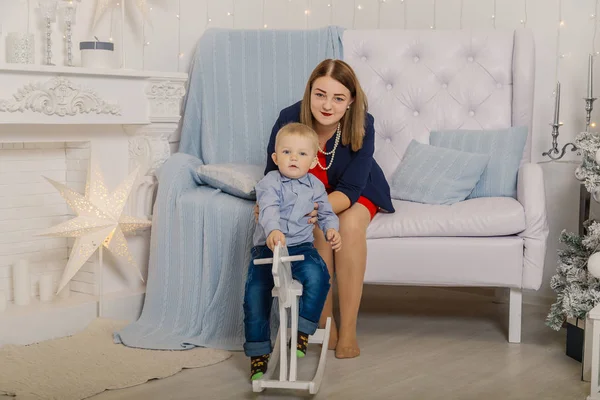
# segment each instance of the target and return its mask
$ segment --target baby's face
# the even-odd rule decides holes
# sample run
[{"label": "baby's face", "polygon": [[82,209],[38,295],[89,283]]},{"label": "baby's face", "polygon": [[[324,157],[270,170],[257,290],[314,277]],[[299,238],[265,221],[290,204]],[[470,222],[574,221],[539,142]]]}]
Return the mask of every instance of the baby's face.
[{"label": "baby's face", "polygon": [[295,135],[287,135],[280,138],[277,144],[276,153],[272,156],[274,161],[278,166],[280,172],[289,178],[297,179],[308,173],[308,171],[316,165],[316,155],[313,141],[306,137]]}]

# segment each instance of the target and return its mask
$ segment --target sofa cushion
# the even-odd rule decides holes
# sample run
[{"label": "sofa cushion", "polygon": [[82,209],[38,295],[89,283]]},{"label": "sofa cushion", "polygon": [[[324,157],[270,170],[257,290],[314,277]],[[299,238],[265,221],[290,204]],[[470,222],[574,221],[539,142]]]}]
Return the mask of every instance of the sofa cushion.
[{"label": "sofa cushion", "polygon": [[399,200],[406,200],[420,203],[433,204],[444,204],[449,205],[464,200],[471,192],[479,180],[488,163],[490,156],[486,154],[471,153],[439,147],[435,147],[412,140],[407,149],[399,166],[392,175],[390,184],[391,188],[391,198]]},{"label": "sofa cushion", "polygon": [[480,198],[472,199],[450,205],[431,205],[395,200],[393,202],[396,212],[392,214],[384,213],[378,213],[369,226],[367,232],[367,238],[371,239],[392,237],[465,236],[474,237],[512,235],[522,232],[525,228],[525,220],[524,209],[517,200],[507,197],[496,197],[494,198]]},{"label": "sofa cushion", "polygon": [[516,198],[517,176],[527,138],[527,127],[514,127],[509,129],[476,131],[472,130],[440,131],[432,131],[430,137],[430,145],[477,153],[487,154],[491,157],[488,165],[474,189],[467,198],[506,196]]},{"label": "sofa cushion", "polygon": [[200,180],[211,186],[224,192],[240,198],[252,200],[256,199],[255,186],[264,176],[264,167],[255,165],[243,164],[210,164],[199,166],[197,170]]}]

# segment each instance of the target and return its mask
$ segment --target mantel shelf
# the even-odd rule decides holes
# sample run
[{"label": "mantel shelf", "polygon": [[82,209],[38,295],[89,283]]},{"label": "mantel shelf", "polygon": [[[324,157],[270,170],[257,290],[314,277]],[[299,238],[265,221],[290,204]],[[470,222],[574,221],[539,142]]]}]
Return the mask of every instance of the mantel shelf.
[{"label": "mantel shelf", "polygon": [[171,72],[147,71],[128,69],[95,69],[76,67],[54,66],[27,64],[2,64],[0,66],[0,74],[17,72],[19,73],[73,75],[106,76],[115,77],[134,78],[147,79],[151,78],[156,79],[162,79],[185,82],[189,76],[185,73]]}]

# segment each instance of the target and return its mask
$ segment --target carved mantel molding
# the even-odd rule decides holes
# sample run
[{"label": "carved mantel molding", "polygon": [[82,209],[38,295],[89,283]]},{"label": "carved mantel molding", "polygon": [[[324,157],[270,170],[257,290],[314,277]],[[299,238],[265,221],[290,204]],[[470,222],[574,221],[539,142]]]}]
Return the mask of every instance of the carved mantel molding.
[{"label": "carved mantel molding", "polygon": [[121,107],[117,104],[109,104],[98,96],[94,91],[89,88],[75,84],[65,77],[59,76],[48,80],[28,83],[21,88],[9,99],[0,99],[0,112],[21,112],[28,110],[37,113],[42,113],[49,116],[55,115],[60,117],[73,116],[77,114],[93,113],[100,114],[120,115]]}]

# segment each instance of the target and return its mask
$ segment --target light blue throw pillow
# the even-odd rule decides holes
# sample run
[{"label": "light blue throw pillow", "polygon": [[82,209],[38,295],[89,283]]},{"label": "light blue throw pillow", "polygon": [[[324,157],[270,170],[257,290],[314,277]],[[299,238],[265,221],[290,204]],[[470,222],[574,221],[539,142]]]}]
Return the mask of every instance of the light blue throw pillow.
[{"label": "light blue throw pillow", "polygon": [[207,165],[201,165],[197,170],[200,180],[213,187],[231,195],[242,198],[252,200],[256,200],[255,186],[264,176],[264,167],[255,165],[243,164],[211,164]]},{"label": "light blue throw pillow", "polygon": [[400,164],[391,176],[391,196],[395,199],[430,204],[442,204],[449,205],[464,200],[470,193],[476,185],[485,169],[490,158],[488,155],[472,153],[432,146],[412,140],[407,149]]},{"label": "light blue throw pillow", "polygon": [[490,161],[480,180],[468,198],[487,197],[511,197],[516,198],[517,186],[517,175],[527,138],[527,127],[514,127],[509,129],[495,130],[478,130],[432,131],[430,137],[430,145],[470,152],[490,155]]}]

